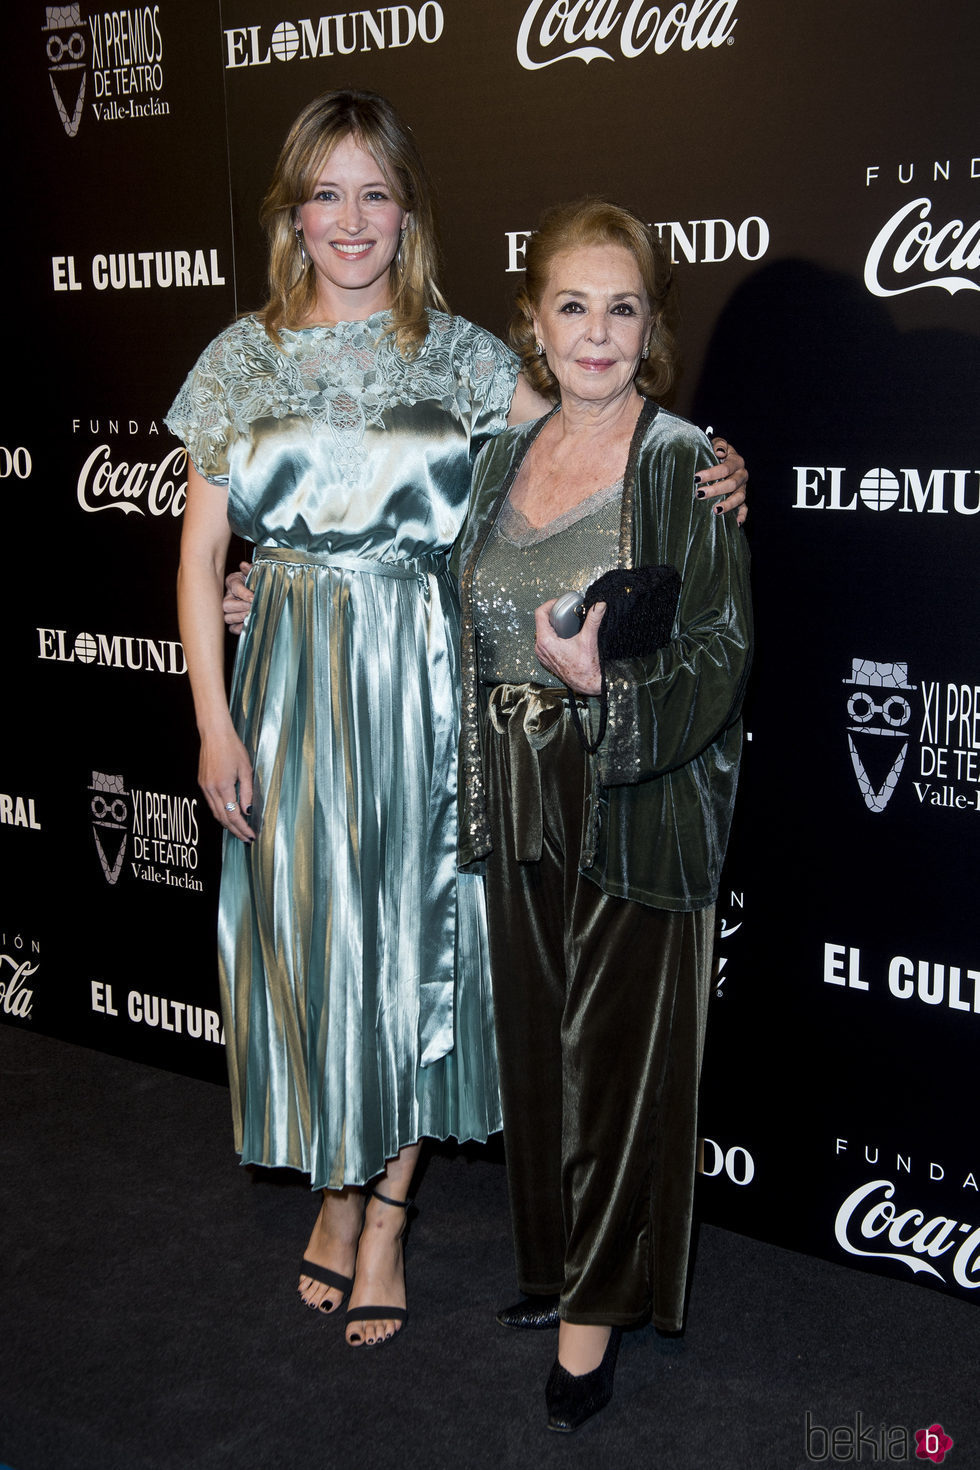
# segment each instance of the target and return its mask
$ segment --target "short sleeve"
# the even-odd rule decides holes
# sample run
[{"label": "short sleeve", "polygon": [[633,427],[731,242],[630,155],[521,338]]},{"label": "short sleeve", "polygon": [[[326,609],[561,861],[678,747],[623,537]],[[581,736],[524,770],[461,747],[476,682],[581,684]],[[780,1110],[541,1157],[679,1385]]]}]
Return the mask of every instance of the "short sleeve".
[{"label": "short sleeve", "polygon": [[222,369],[225,357],[224,337],[219,337],[206,348],[189,374],[164,418],[166,425],[185,445],[195,468],[213,484],[227,485],[229,477],[229,451],[232,435],[232,424],[228,409],[227,385]]},{"label": "short sleeve", "polygon": [[460,382],[469,391],[471,455],[475,455],[490,438],[501,432],[505,427],[519,372],[519,362],[515,354],[489,332],[466,322],[457,362]]}]

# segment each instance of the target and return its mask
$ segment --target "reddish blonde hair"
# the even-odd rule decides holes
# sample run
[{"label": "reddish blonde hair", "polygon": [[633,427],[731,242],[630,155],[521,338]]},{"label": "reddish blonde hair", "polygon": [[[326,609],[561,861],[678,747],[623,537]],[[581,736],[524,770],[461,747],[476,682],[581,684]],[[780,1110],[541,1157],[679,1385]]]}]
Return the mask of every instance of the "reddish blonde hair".
[{"label": "reddish blonde hair", "polygon": [[632,212],[596,196],[550,208],[526,244],[524,285],[518,293],[509,330],[509,342],[520,357],[525,374],[536,390],[556,401],[560,390],[544,356],[537,353],[533,320],[546,290],[555,258],[571,250],[594,245],[614,245],[626,248],[637,264],[653,317],[648,356],[641,360],[635,376],[636,389],[646,396],[659,399],[668,396],[677,374],[677,352],[672,324],[675,310],[672,269],[666,252],[658,237]]}]

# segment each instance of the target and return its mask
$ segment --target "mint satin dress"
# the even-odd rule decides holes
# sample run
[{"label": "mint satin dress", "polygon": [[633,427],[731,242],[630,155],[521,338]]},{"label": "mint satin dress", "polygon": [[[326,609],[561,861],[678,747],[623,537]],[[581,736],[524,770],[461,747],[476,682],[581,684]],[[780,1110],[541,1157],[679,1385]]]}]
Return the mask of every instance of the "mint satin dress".
[{"label": "mint satin dress", "polygon": [[243,1161],[309,1171],[313,1188],[366,1183],[403,1147],[425,1136],[483,1140],[501,1126],[481,879],[456,872],[456,753],[459,697],[457,592],[446,563],[466,511],[472,459],[486,438],[502,430],[517,376],[516,360],[494,337],[462,319],[431,312],[428,338],[413,362],[401,358],[383,312],[360,322],[284,332],[277,348],[254,317],[237,321],[204,351],[166,418],[200,472],[228,490],[229,524],[256,547],[249,583],[256,596],[237,652],[231,698],[232,718],[255,766],[257,839],[250,847],[226,835],[219,910],[219,963],[236,1145]]}]

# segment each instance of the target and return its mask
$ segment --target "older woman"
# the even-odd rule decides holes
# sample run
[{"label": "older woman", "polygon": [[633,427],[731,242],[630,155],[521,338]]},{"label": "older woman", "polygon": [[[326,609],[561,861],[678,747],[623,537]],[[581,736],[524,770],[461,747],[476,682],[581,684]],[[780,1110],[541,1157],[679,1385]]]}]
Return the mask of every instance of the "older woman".
[{"label": "older woman", "polygon": [[[650,1320],[670,1331],[682,1325],[696,1155],[696,1101],[711,970],[715,902],[734,799],[741,741],[739,712],[751,645],[747,552],[739,527],[694,496],[697,475],[715,458],[702,433],[656,404],[673,377],[672,341],[665,318],[671,275],[658,244],[634,215],[593,199],[553,211],[528,244],[526,283],[512,335],[531,383],[560,402],[548,417],[497,436],[480,454],[461,552],[464,685],[462,859],[485,858],[499,1064],[519,1282],[528,1299],[500,1314],[505,1326],[559,1325],[558,1352],[546,1389],[550,1428],[573,1430],[610,1398],[620,1331]],[[570,714],[572,702],[596,734],[601,675],[597,636],[604,605],[591,610],[579,634],[562,640],[548,623],[556,594],[585,587],[608,568],[663,564],[677,568],[682,586],[671,639],[659,652],[607,664],[608,726],[595,756],[587,755]]]},{"label": "older woman", "polygon": [[[499,1122],[481,881],[456,873],[455,749],[458,724],[458,604],[446,560],[465,513],[473,457],[485,439],[549,406],[517,376],[517,360],[494,337],[441,308],[429,186],[411,134],[389,103],[370,92],[332,92],[306,106],[288,135],[263,207],[270,252],[268,304],[223,332],[203,353],[167,420],[188,445],[191,462],[180,571],[181,626],[202,742],[200,780],[214,815],[227,828],[219,918],[219,952],[236,1142],[243,1161],[303,1169],[324,1195],[298,1282],[306,1304],[331,1313],[350,1292],[346,1337],[353,1346],[387,1341],[400,1329],[407,1313],[401,1241],[410,1182],[423,1136],[485,1139]],[[222,685],[221,582],[231,529],[257,544],[246,601],[255,600],[237,657],[230,711]],[[741,460],[722,466],[712,459],[706,489],[738,504]]]}]

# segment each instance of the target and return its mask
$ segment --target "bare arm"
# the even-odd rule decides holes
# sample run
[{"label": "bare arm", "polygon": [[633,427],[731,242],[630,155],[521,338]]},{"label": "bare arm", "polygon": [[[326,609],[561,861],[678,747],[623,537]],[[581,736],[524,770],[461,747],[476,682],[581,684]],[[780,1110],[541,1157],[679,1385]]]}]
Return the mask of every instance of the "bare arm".
[{"label": "bare arm", "polygon": [[214,817],[234,835],[248,842],[256,836],[242,814],[252,803],[252,771],[247,752],[234,729],[224,690],[224,627],[221,607],[225,561],[231,534],[227,519],[227,492],[211,484],[189,463],[187,500],[184,516],[178,584],[178,610],[181,637],[187,662],[201,745],[198,779]]},{"label": "bare arm", "polygon": [[554,402],[540,394],[533,388],[522,372],[518,377],[507,418],[508,426],[514,427],[522,423],[540,418],[554,407]]}]

